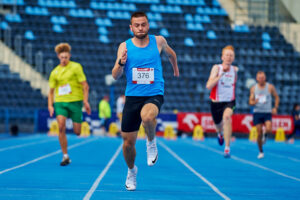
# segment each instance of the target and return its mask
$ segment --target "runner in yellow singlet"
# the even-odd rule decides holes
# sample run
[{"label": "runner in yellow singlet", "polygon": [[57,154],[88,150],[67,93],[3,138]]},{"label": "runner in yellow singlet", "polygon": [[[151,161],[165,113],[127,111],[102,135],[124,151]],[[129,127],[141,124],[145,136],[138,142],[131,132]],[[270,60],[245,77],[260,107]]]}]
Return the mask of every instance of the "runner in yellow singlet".
[{"label": "runner in yellow singlet", "polygon": [[60,62],[60,64],[52,70],[49,79],[49,83],[50,89],[48,97],[48,108],[51,118],[53,115],[55,109],[56,118],[58,123],[59,129],[59,140],[63,154],[63,158],[60,164],[62,166],[68,165],[71,161],[68,155],[67,149],[66,126],[66,119],[71,118],[73,122],[73,130],[76,135],[80,135],[81,130],[82,114],[82,105],[84,105],[86,111],[89,115],[91,113],[91,109],[88,101],[89,91],[89,87],[87,82],[86,77],[80,64],[72,61],[70,61],[71,53],[71,46],[67,43],[60,43],[55,47],[55,51]]}]

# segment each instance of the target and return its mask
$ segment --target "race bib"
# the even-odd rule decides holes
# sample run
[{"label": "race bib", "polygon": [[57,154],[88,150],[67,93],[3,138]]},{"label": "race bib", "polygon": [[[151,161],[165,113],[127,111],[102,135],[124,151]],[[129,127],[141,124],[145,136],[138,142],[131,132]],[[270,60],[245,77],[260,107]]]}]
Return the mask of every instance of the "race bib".
[{"label": "race bib", "polygon": [[153,84],[154,82],[154,68],[133,68],[132,71],[132,83],[137,84]]},{"label": "race bib", "polygon": [[234,83],[234,77],[233,76],[224,74],[221,80],[221,83],[226,87],[231,87]]},{"label": "race bib", "polygon": [[64,95],[71,94],[72,90],[71,91],[71,86],[69,84],[65,84],[65,85],[59,87],[58,90],[58,95],[60,96]]},{"label": "race bib", "polygon": [[262,103],[262,104],[266,103],[267,98],[266,95],[257,95],[256,99],[258,99],[258,103]]}]

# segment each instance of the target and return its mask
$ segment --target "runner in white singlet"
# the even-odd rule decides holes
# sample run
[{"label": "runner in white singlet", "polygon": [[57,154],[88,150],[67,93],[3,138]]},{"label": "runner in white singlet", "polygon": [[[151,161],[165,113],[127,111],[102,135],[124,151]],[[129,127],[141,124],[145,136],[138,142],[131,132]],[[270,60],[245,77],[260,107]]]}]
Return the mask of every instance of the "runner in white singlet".
[{"label": "runner in white singlet", "polygon": [[[208,80],[206,85],[207,89],[211,90],[210,98],[211,100],[211,111],[212,115],[216,128],[218,136],[218,141],[221,146],[224,142],[225,138],[225,144],[224,155],[225,159],[230,157],[230,141],[232,133],[232,122],[231,118],[235,104],[235,87],[237,78],[237,74],[238,68],[232,65],[235,55],[233,46],[228,45],[222,49],[222,64],[214,65],[211,70],[210,76]],[[224,139],[222,133],[224,130]]]}]

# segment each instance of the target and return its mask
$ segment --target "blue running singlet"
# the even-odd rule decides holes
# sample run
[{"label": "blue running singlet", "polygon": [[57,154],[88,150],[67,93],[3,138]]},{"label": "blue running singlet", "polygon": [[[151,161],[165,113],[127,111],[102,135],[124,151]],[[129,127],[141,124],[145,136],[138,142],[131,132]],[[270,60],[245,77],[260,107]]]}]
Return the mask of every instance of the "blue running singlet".
[{"label": "blue running singlet", "polygon": [[127,59],[126,64],[124,68],[126,74],[127,84],[125,94],[125,96],[147,96],[164,95],[164,82],[160,54],[157,47],[156,39],[154,35],[149,35],[149,43],[145,48],[137,47],[133,44],[132,39],[126,40],[127,55]]}]

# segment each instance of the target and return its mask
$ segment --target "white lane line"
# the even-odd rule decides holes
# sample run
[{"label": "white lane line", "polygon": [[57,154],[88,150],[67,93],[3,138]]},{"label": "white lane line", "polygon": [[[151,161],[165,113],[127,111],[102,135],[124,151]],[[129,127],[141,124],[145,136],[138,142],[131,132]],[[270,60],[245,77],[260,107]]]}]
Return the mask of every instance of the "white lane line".
[{"label": "white lane line", "polygon": [[[61,152],[61,150],[56,150],[58,151],[53,152],[37,158],[32,160],[16,166],[0,171],[0,175],[13,170],[26,166],[33,163],[37,162],[41,160],[52,156],[57,154]],[[68,150],[72,149],[76,147],[80,146],[93,141],[97,139],[98,138],[93,138],[93,139],[82,141],[84,142],[80,142],[73,145],[69,146]]]},{"label": "white lane line", "polygon": [[[236,156],[231,156],[231,159],[233,159],[243,163],[248,164],[261,169],[268,171],[273,173],[290,179],[295,180],[300,182],[300,179],[296,177],[292,176],[286,174],[270,168],[264,166],[251,161],[246,160],[238,157]],[[223,155],[223,152],[207,146],[205,145],[191,142],[187,142],[195,146],[197,146],[214,152],[219,154]]]},{"label": "white lane line", "polygon": [[[290,156],[286,156],[274,153],[268,151],[268,152],[264,154],[266,155],[271,155],[275,157],[288,159],[293,161],[296,162],[300,162],[300,160],[296,158]],[[251,147],[247,146],[249,147],[245,147],[237,146],[234,148],[237,148],[249,151],[256,152],[258,151],[256,150],[255,150]]]},{"label": "white lane line", "polygon": [[295,162],[300,162],[300,160],[296,158],[288,156],[285,156],[273,153],[269,152],[268,152],[264,154],[266,155],[270,155],[275,157],[287,159],[291,160]]},{"label": "white lane line", "polygon": [[116,151],[113,156],[110,160],[106,166],[97,178],[90,189],[86,194],[83,199],[84,200],[89,200],[95,191],[101,181],[106,174],[109,169],[119,154],[122,148],[123,143],[122,142]]},{"label": "white lane line", "polygon": [[296,158],[292,157],[286,157],[289,159],[296,162],[300,162],[300,160]]},{"label": "white lane line", "polygon": [[54,141],[54,139],[51,140],[47,139],[45,140],[44,140],[36,142],[32,142],[25,144],[16,145],[8,147],[2,148],[0,148],[0,152],[9,150],[14,149],[20,148],[33,145],[38,144],[40,144],[48,142]]},{"label": "white lane line", "polygon": [[195,170],[187,163],[182,159],[174,152],[167,146],[162,142],[160,141],[157,142],[166,150],[175,158],[191,171],[194,174],[204,182],[215,192],[224,199],[226,200],[230,200],[230,198],[223,193],[215,186],[202,175]]},{"label": "white lane line", "polygon": [[10,140],[20,140],[35,139],[41,137],[41,134],[33,134],[28,136],[26,135],[19,136],[17,137],[10,137],[12,136],[5,138],[3,138],[3,140],[0,138],[0,141],[2,141],[4,142]]}]

